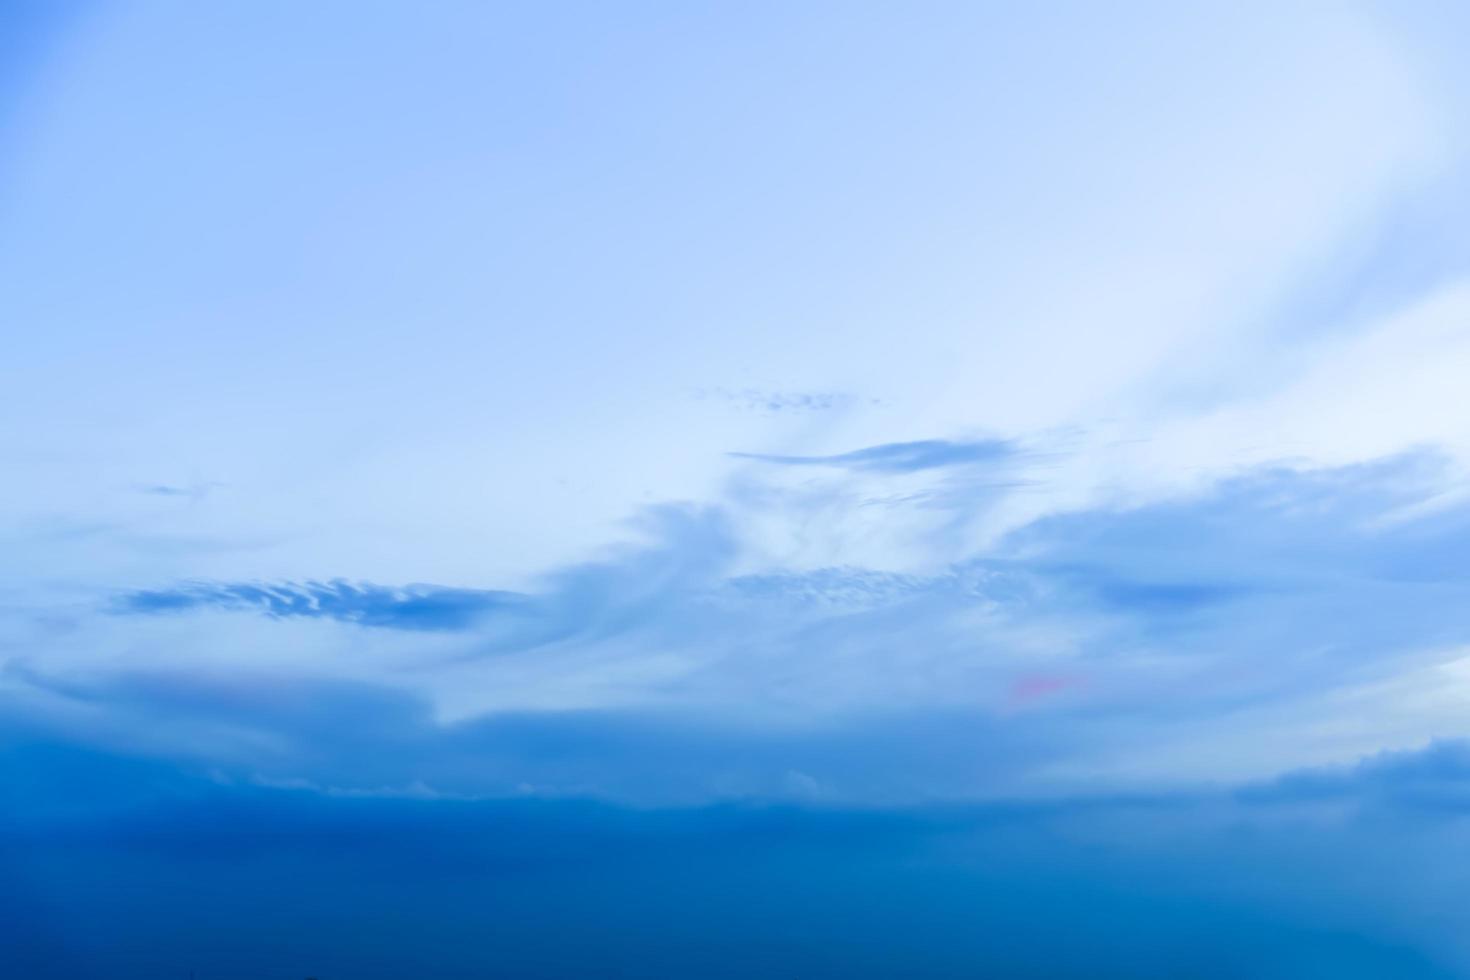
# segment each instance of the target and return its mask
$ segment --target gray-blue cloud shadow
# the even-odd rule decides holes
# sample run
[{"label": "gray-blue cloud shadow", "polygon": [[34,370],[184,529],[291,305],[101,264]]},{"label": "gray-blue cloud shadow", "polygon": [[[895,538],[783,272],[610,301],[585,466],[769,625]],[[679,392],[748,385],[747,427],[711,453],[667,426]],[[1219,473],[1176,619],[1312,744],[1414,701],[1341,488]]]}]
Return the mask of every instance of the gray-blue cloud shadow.
[{"label": "gray-blue cloud shadow", "polygon": [[[649,516],[651,544],[552,573],[535,594],[425,586],[402,589],[371,585],[196,585],[124,595],[114,611],[129,614],[216,609],[254,609],[276,617],[327,617],[371,628],[462,630],[474,636],[464,656],[527,654],[549,643],[587,643],[632,635],[661,648],[760,645],[767,665],[809,662],[829,654],[840,661],[881,665],[885,646],[972,644],[966,618],[982,606],[1007,627],[1074,625],[1080,628],[1077,669],[1107,671],[1110,658],[1142,649],[1166,650],[1171,657],[1238,664],[1229,685],[1172,692],[1167,703],[1125,705],[1139,728],[1161,715],[1206,717],[1231,707],[1323,691],[1362,666],[1387,669],[1406,651],[1470,639],[1470,510],[1455,507],[1399,523],[1382,519],[1421,498],[1438,473],[1434,457],[1415,455],[1344,469],[1310,472],[1266,469],[1226,483],[1208,494],[1139,508],[1095,510],[1049,517],[1016,531],[988,555],[927,576],[835,567],[796,574],[729,575],[737,547],[726,516],[717,510],[663,508]],[[731,659],[730,677],[754,697],[761,685]]]}]

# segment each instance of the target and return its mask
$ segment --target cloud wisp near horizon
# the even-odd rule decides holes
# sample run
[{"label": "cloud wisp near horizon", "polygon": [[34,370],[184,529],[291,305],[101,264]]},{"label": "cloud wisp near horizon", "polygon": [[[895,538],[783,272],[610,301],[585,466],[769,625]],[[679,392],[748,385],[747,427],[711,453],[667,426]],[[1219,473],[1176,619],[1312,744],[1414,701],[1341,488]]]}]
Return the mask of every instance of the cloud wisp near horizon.
[{"label": "cloud wisp near horizon", "polygon": [[[33,618],[30,635],[48,656],[12,656],[6,693],[17,712],[47,730],[278,780],[303,779],[354,793],[409,785],[450,796],[591,795],[637,803],[763,798],[844,804],[911,803],[1122,788],[1220,785],[1470,734],[1462,720],[1470,584],[1460,556],[1470,551],[1470,506],[1413,510],[1437,492],[1449,462],[1435,454],[1413,453],[1378,463],[1306,472],[1282,467],[1253,470],[1188,497],[1054,514],[1012,528],[982,554],[925,571],[830,565],[775,570],[745,568],[754,510],[825,507],[807,488],[754,495],[744,483],[722,507],[656,507],[641,521],[644,540],[548,573],[526,591],[352,582],[188,582],[65,604]],[[911,496],[867,500],[923,539],[970,505]]]},{"label": "cloud wisp near horizon", "polygon": [[1466,14],[1450,3],[934,5],[377,5],[21,4],[0,17],[0,311],[9,353],[0,366],[0,933],[30,977],[158,975],[170,946],[205,976],[585,975],[598,962],[621,976],[805,976],[1454,977],[1470,973],[1470,927],[1456,903],[1470,784],[1470,160]]}]

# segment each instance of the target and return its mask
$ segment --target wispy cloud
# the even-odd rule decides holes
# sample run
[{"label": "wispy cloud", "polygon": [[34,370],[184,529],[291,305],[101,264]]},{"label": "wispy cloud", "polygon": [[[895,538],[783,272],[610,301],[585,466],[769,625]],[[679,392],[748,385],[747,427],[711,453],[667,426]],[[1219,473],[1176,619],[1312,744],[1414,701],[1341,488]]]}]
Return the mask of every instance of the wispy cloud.
[{"label": "wispy cloud", "polygon": [[158,483],[142,485],[138,488],[140,492],[153,496],[186,498],[196,501],[202,500],[226,484],[215,481],[197,481],[187,485],[179,485]]},{"label": "wispy cloud", "polygon": [[968,465],[996,463],[1013,457],[1020,450],[1012,443],[1004,439],[967,441],[929,440],[882,444],[835,455],[807,456],[748,453],[730,453],[733,457],[786,466],[821,466],[881,472],[902,473]]},{"label": "wispy cloud", "polygon": [[747,411],[776,414],[781,413],[803,413],[828,412],[847,407],[860,400],[849,394],[823,391],[807,392],[746,387],[738,389],[717,387],[709,389],[700,389],[695,393],[698,398],[713,398],[721,400]]},{"label": "wispy cloud", "polygon": [[166,613],[205,609],[256,611],[275,618],[303,617],[333,619],[371,627],[416,630],[465,630],[492,612],[524,608],[525,598],[512,592],[413,585],[395,588],[339,581],[324,582],[258,584],[194,583],[170,589],[135,591],[118,596],[114,609],[121,613]]}]

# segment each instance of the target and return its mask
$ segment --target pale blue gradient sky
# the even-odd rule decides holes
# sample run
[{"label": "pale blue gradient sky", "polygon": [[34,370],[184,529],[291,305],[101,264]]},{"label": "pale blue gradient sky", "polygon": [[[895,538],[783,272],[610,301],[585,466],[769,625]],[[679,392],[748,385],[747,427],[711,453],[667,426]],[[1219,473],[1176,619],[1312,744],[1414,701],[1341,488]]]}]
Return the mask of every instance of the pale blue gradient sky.
[{"label": "pale blue gradient sky", "polygon": [[[0,698],[32,730],[286,783],[495,794],[514,790],[691,800],[736,795],[890,801],[1229,782],[1470,735],[1464,580],[1451,555],[1465,528],[1470,312],[1464,119],[1470,87],[1450,37],[1465,18],[1451,7],[1346,4],[886,5],[114,3],[9,13],[0,159],[0,455]],[[515,717],[538,732],[567,714],[687,733],[690,757],[651,767],[633,750],[549,765],[533,737],[485,776],[455,732]],[[246,690],[357,716],[356,699],[401,705],[419,747],[402,756],[299,742],[291,716]],[[869,746],[896,731],[904,751],[869,765]]]}]

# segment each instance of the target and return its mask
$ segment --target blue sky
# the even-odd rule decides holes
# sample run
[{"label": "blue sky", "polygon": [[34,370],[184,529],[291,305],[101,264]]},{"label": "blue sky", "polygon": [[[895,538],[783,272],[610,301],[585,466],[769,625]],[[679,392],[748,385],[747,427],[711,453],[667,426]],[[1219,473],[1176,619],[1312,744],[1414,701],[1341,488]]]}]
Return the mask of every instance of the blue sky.
[{"label": "blue sky", "polygon": [[[787,957],[807,975],[1268,976],[1455,976],[1470,972],[1457,869],[1470,776],[1470,222],[1466,13],[1453,4],[621,4],[11,3],[0,13],[0,484],[0,871],[0,901],[34,976],[155,975],[168,948],[205,976],[583,974],[595,960],[633,976],[753,974]],[[96,923],[127,881],[149,883],[113,925]],[[548,952],[548,929],[578,938],[589,959]],[[366,919],[384,924],[372,951],[347,938]],[[314,883],[289,900],[272,889],[285,876]]]}]

